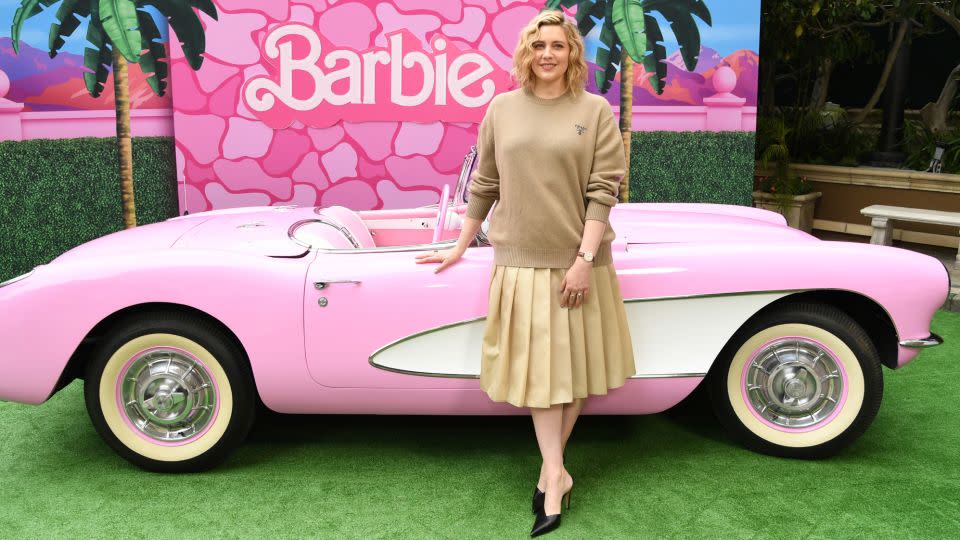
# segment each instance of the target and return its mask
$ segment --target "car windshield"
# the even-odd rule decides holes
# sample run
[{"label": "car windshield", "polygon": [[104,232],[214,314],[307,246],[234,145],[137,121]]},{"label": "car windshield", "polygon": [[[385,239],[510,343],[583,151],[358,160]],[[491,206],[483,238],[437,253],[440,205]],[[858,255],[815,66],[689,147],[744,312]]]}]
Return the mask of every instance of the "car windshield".
[{"label": "car windshield", "polygon": [[477,148],[474,144],[464,158],[463,164],[459,175],[457,184],[452,201],[454,205],[462,204],[467,202],[469,198],[468,185],[471,173],[476,163],[477,152]]}]

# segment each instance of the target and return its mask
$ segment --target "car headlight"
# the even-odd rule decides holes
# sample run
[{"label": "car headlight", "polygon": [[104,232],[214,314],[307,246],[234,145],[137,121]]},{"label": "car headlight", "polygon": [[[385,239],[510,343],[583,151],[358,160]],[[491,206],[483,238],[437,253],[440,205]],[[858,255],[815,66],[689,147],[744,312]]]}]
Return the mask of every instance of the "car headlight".
[{"label": "car headlight", "polygon": [[19,276],[13,278],[4,282],[0,283],[0,287],[4,287],[25,279],[34,273],[36,269],[34,268],[28,272]]}]

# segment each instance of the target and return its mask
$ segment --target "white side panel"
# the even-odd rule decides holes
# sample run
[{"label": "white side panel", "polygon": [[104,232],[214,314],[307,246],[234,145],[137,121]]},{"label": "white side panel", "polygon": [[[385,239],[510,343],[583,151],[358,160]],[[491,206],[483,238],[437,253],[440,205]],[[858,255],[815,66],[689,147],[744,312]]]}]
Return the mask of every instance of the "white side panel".
[{"label": "white side panel", "polygon": [[[786,292],[761,293],[637,301],[627,301],[625,306],[633,343],[638,377],[650,377],[706,373],[725,343],[744,322],[761,308],[790,293]],[[385,369],[442,376],[478,377],[480,372],[480,351],[486,320],[479,319],[414,335],[389,345],[373,354],[371,364]]]},{"label": "white side panel", "polygon": [[631,332],[638,376],[663,374],[706,373],[727,341],[745,321],[766,305],[790,293],[778,292],[626,302],[626,311]]}]

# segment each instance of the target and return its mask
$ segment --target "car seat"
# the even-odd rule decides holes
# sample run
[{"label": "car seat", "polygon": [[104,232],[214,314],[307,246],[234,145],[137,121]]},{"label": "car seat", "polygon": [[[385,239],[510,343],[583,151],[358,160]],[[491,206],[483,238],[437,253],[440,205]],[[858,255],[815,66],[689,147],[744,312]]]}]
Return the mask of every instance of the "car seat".
[{"label": "car seat", "polygon": [[373,248],[377,247],[369,230],[361,217],[354,211],[348,208],[341,206],[331,206],[321,209],[323,214],[341,223],[352,234],[359,245],[359,248]]}]

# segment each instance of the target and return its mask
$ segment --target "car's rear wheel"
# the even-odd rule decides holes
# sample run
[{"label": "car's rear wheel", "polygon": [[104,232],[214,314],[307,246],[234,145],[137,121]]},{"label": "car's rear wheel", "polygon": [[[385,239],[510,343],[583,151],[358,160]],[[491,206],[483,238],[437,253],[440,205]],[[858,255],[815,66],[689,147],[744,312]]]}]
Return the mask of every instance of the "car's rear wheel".
[{"label": "car's rear wheel", "polygon": [[254,384],[243,351],[221,329],[194,315],[152,313],[125,320],[113,328],[87,367],[85,393],[87,409],[95,428],[108,444],[123,457],[145,469],[162,472],[189,472],[207,469],[221,462],[246,436],[253,422],[256,405]]},{"label": "car's rear wheel", "polygon": [[863,329],[848,315],[834,307],[818,304],[793,304],[773,308],[742,328],[726,346],[710,372],[708,384],[715,412],[723,424],[749,448],[771,455],[801,458],[820,458],[833,455],[859,437],[875,418],[882,398],[883,386],[881,367],[875,347]]}]

